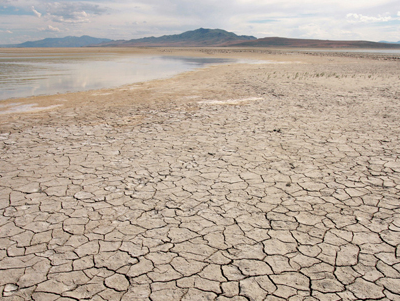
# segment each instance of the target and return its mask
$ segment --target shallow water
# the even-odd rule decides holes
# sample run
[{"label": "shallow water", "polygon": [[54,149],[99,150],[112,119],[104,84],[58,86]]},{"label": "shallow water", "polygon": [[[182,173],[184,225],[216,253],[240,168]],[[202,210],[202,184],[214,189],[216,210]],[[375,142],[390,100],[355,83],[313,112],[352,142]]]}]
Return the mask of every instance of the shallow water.
[{"label": "shallow water", "polygon": [[27,55],[14,57],[0,53],[0,100],[41,95],[52,95],[60,93],[83,91],[116,87],[132,83],[168,77],[187,71],[213,64],[234,63],[238,60],[230,59],[181,57],[125,55],[121,56],[105,54],[93,56],[86,54],[79,54],[71,56],[41,54],[41,56],[31,56]]}]

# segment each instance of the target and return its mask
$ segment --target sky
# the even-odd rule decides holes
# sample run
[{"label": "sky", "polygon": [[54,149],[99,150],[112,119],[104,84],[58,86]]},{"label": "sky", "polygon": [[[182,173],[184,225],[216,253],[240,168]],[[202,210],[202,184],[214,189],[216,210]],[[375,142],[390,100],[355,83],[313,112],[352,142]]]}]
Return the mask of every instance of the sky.
[{"label": "sky", "polygon": [[227,0],[92,0],[0,0],[0,44],[13,44],[48,38],[89,35],[95,37],[117,40],[122,39],[126,40],[144,37],[176,34],[200,28],[218,28],[233,32],[239,35],[251,35],[258,38],[271,37],[304,38],[338,40],[400,41],[400,0]]}]

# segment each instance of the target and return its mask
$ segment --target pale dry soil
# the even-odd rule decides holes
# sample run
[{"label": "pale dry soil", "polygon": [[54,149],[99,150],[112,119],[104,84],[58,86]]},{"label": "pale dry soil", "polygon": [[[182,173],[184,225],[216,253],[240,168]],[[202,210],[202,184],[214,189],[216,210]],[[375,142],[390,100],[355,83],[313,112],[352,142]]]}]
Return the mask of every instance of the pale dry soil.
[{"label": "pale dry soil", "polygon": [[[21,104],[62,105],[52,109],[31,113],[0,115],[0,300],[224,300],[400,300],[400,67],[400,62],[355,57],[313,56],[302,54],[193,49],[191,55],[255,58],[287,63],[216,66],[166,79],[130,85],[120,88],[18,100]],[[170,55],[190,55],[188,51],[166,49]]]}]

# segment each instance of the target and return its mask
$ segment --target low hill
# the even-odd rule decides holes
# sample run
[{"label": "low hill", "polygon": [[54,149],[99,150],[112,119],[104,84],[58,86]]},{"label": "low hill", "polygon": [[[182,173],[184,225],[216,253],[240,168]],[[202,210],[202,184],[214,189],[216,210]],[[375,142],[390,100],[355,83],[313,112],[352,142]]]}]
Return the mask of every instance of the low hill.
[{"label": "low hill", "polygon": [[13,47],[23,48],[28,47],[81,47],[99,44],[100,43],[112,41],[110,39],[96,38],[85,35],[84,36],[78,37],[73,36],[69,36],[62,38],[47,38],[42,40],[34,41],[30,41],[19,44],[13,45]]},{"label": "low hill", "polygon": [[394,44],[384,43],[365,41],[342,41],[328,40],[306,39],[297,39],[274,37],[270,37],[266,38],[263,38],[252,41],[246,41],[234,44],[229,46],[252,47],[288,47],[311,48],[383,48],[400,48],[400,44]]},{"label": "low hill", "polygon": [[179,46],[218,46],[247,41],[256,40],[256,38],[252,36],[239,36],[234,33],[219,29],[207,29],[201,28],[199,29],[185,32],[181,34],[171,35],[167,35],[159,37],[148,37],[126,41],[114,41],[107,43],[103,43],[97,46],[104,46],[113,47],[118,46],[122,47],[141,46],[164,46],[168,47]]}]

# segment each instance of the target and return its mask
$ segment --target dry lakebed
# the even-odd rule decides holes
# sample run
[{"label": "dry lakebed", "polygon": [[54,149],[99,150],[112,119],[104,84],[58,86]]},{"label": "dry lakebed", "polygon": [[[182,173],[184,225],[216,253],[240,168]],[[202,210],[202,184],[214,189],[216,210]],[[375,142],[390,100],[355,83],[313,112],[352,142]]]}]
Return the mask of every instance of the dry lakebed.
[{"label": "dry lakebed", "polygon": [[236,63],[215,65],[166,78],[129,84],[114,88],[0,101],[0,300],[66,301],[71,300],[215,300],[222,301],[269,300],[311,301],[318,300],[400,300],[400,56],[386,54],[226,48],[193,48],[111,49],[83,48],[68,50],[72,52],[108,52],[121,55],[147,53],[156,55],[210,57],[258,60],[258,64]]}]

